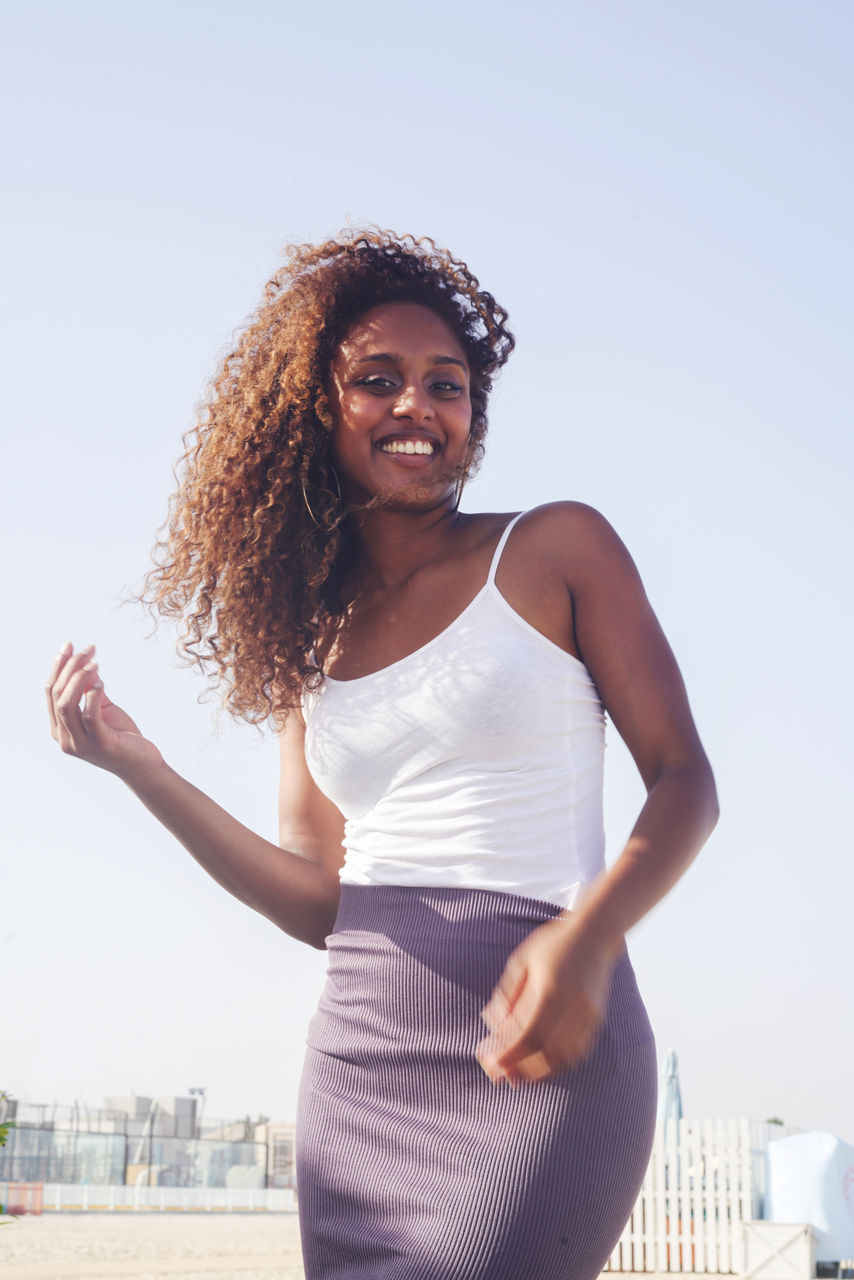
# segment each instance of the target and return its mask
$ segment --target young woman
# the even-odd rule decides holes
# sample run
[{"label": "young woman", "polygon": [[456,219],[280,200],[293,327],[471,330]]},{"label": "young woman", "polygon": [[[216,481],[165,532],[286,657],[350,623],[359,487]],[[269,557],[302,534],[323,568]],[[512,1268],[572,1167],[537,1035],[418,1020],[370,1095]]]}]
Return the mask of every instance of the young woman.
[{"label": "young woman", "polygon": [[[490,380],[514,347],[504,311],[461,263],[429,242],[370,231],[292,250],[234,351],[225,359],[190,447],[148,595],[163,613],[185,616],[184,650],[223,679],[230,711],[254,722],[271,716],[282,741],[280,846],[251,833],[171,769],[125,713],[108,700],[90,649],[61,651],[47,685],[52,732],[64,751],[116,773],[224,887],[291,934],[329,952],[328,981],[309,1032],[298,1117],[298,1185],[308,1280],[582,1280],[598,1276],[633,1206],[650,1153],[656,1101],[655,1045],[625,949],[624,935],[676,882],[713,828],[717,813],[714,785],[675,662],[626,550],[600,514],[572,501],[517,514],[462,514],[460,492],[482,453]],[[649,794],[625,849],[606,872],[601,819],[605,711],[633,753]]]}]

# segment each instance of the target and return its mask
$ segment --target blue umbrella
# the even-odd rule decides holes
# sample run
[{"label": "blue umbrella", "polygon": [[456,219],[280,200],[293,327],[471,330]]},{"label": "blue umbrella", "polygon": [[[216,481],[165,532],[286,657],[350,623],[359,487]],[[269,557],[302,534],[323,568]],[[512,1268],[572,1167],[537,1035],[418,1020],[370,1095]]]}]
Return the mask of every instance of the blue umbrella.
[{"label": "blue umbrella", "polygon": [[657,1121],[658,1128],[666,1135],[668,1126],[671,1122],[678,1122],[683,1116],[680,1085],[679,1085],[677,1053],[671,1048],[667,1054],[660,1080]]}]

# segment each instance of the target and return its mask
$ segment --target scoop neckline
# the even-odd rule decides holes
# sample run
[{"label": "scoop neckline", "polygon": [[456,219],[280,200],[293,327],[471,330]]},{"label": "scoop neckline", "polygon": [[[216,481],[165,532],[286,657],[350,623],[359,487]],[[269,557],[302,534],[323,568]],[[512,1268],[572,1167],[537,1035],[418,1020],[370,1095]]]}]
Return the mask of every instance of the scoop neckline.
[{"label": "scoop neckline", "polygon": [[422,645],[389,664],[373,672],[347,679],[340,679],[323,672],[323,680],[338,685],[350,685],[366,681],[389,672],[411,659],[423,654],[451,632],[465,617],[490,587],[495,587],[494,580],[488,579],[464,608],[453,618],[449,624],[433,637]]},{"label": "scoop neckline", "polygon": [[474,597],[446,627],[435,636],[416,649],[378,670],[348,679],[339,679],[324,672],[323,679],[333,685],[344,686],[359,684],[385,674],[426,652],[449,634],[491,589],[501,608],[524,630],[551,652],[568,661],[587,675],[588,679],[592,679],[586,665],[582,659],[564,649],[537,629],[512,606],[495,583],[494,578],[489,578]]}]

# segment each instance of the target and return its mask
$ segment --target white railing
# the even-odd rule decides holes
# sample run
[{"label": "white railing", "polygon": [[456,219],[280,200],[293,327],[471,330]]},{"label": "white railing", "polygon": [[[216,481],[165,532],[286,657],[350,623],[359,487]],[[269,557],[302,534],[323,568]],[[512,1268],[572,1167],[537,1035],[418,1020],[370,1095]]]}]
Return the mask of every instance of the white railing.
[{"label": "white railing", "polygon": [[296,1198],[293,1190],[266,1188],[180,1188],[110,1185],[105,1186],[46,1183],[43,1188],[43,1211],[82,1211],[107,1212],[137,1211],[284,1212],[296,1212]]},{"label": "white railing", "polygon": [[643,1187],[628,1224],[609,1261],[607,1270],[615,1272],[644,1272],[704,1274],[739,1274],[743,1266],[743,1223],[759,1217],[762,1170],[760,1160],[763,1142],[757,1149],[748,1120],[682,1121],[668,1124],[666,1136],[657,1135]]}]

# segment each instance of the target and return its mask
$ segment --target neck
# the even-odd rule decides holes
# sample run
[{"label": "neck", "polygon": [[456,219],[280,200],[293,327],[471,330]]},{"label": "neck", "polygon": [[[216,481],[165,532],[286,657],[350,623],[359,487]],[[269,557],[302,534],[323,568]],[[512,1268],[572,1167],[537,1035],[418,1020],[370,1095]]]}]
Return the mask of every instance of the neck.
[{"label": "neck", "polygon": [[442,553],[468,517],[446,505],[427,511],[406,511],[377,508],[360,513],[356,520],[357,536],[356,570],[362,589],[387,589],[401,586],[421,568]]}]

